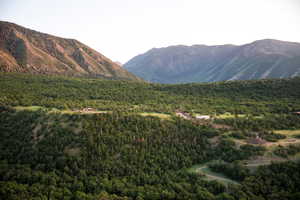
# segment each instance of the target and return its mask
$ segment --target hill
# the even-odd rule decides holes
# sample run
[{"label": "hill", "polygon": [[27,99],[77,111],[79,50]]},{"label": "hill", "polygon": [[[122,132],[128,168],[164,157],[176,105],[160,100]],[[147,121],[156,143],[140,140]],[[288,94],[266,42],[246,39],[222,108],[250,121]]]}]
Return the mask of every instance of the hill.
[{"label": "hill", "polygon": [[[180,199],[184,200],[258,199],[264,200],[281,199],[299,199],[299,187],[300,181],[299,168],[300,136],[296,130],[300,128],[300,117],[292,113],[300,108],[300,78],[250,81],[234,81],[215,83],[205,83],[174,85],[152,84],[141,82],[71,77],[52,75],[36,75],[20,73],[0,73],[0,199],[15,200],[27,199],[130,200],[167,200]],[[200,113],[209,114],[215,118],[206,122],[180,118],[175,115],[176,110],[182,110],[191,114]],[[253,143],[254,136],[260,137],[265,143],[261,145]],[[268,158],[268,162],[260,163],[259,158]],[[280,163],[270,163],[277,159],[281,156]],[[228,112],[232,113],[233,117],[227,116]],[[227,113],[225,117],[221,117],[221,113]]]},{"label": "hill", "polygon": [[210,82],[230,80],[243,80],[269,78],[283,78],[292,77],[300,75],[300,43],[287,42],[276,40],[266,39],[239,46],[233,45],[228,45],[208,46],[204,45],[182,46],[172,46],[164,48],[154,48],[143,54],[136,56],[122,66],[134,74],[150,82],[167,83],[205,82]]},{"label": "hill", "polygon": [[5,72],[19,72],[35,74],[56,74],[72,76],[101,77],[111,79],[141,80],[104,56],[96,51],[76,40],[57,37],[28,29],[12,23],[0,21],[0,71]]},{"label": "hill", "polygon": [[286,79],[257,80],[245,81],[236,81],[212,83],[194,83],[173,85],[159,84],[140,83],[117,80],[116,81],[57,76],[37,75],[14,73],[0,73],[0,105],[19,106],[42,106],[51,108],[66,109],[79,109],[89,107],[101,110],[118,110],[126,112],[132,111],[147,112],[161,112],[172,113],[178,110],[207,114],[231,112],[232,113],[237,112],[242,114],[249,113],[291,113],[289,112],[300,110],[300,78]]}]

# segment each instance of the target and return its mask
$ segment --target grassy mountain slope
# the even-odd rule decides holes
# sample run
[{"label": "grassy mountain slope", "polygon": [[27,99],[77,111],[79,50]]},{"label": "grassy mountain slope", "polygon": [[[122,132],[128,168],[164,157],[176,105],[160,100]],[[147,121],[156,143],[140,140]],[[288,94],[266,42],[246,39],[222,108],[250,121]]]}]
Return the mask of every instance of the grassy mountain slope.
[{"label": "grassy mountain slope", "polygon": [[37,74],[56,74],[72,76],[101,77],[112,79],[141,80],[101,54],[76,40],[61,38],[28,29],[12,23],[4,22],[0,22],[0,71],[5,72],[19,72]]}]

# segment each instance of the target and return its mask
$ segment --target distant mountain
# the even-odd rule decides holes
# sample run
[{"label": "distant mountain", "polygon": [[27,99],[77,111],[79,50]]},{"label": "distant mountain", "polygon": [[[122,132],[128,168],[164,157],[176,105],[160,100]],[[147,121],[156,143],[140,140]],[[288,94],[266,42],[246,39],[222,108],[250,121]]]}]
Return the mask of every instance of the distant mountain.
[{"label": "distant mountain", "polygon": [[200,82],[208,82],[230,80],[243,80],[269,78],[280,78],[291,77],[300,75],[300,43],[287,42],[276,40],[267,39],[256,41],[252,43],[239,46],[235,45],[230,45],[208,46],[204,45],[184,46],[172,46],[164,48],[154,48],[145,53],[135,57],[122,66],[124,68],[136,75],[150,82],[169,83]]},{"label": "distant mountain", "polygon": [[12,23],[0,21],[0,71],[5,72],[20,72],[36,74],[54,74],[74,76],[101,77],[111,79],[141,80],[101,54],[76,40],[72,39],[66,39],[42,33],[22,27]]}]

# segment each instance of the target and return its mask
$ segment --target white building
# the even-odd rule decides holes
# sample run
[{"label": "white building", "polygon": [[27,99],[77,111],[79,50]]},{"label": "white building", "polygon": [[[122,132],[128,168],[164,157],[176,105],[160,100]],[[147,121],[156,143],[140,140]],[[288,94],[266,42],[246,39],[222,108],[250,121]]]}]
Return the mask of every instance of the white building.
[{"label": "white building", "polygon": [[177,116],[181,117],[185,119],[189,119],[189,118],[186,114],[179,112],[177,112],[176,115]]},{"label": "white building", "polygon": [[196,119],[200,119],[209,120],[211,117],[208,115],[196,115]]}]

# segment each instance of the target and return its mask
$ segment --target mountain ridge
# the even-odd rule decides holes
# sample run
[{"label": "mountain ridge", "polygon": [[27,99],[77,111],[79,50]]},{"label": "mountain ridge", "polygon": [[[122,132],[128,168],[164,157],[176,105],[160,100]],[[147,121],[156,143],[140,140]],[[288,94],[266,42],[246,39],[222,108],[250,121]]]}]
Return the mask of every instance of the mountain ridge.
[{"label": "mountain ridge", "polygon": [[25,28],[16,24],[8,22],[0,21],[0,71],[5,72],[17,72],[37,74],[55,74],[71,76],[101,77],[111,79],[138,80],[142,80],[119,66],[105,56],[86,45],[74,39],[67,39]]},{"label": "mountain ridge", "polygon": [[193,46],[178,45],[160,48],[154,48],[133,58],[122,66],[127,70],[144,79],[151,82],[168,83],[203,82],[210,82],[232,80],[243,80],[267,78],[278,78],[291,77],[300,75],[300,43],[283,41],[270,39],[264,39],[241,45],[234,45],[230,44],[209,46],[207,45],[191,45]]}]

